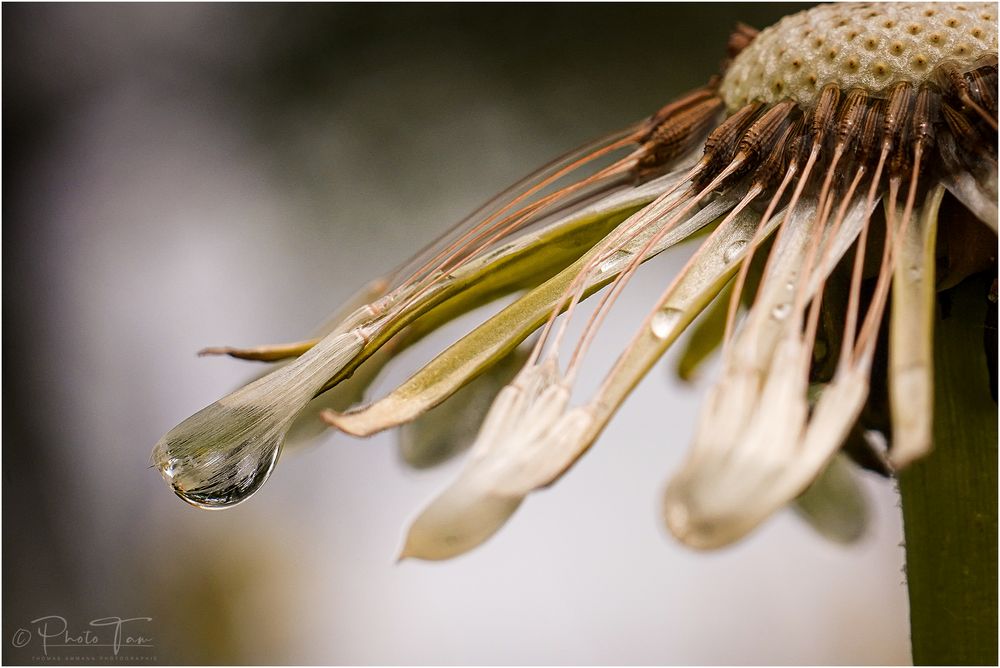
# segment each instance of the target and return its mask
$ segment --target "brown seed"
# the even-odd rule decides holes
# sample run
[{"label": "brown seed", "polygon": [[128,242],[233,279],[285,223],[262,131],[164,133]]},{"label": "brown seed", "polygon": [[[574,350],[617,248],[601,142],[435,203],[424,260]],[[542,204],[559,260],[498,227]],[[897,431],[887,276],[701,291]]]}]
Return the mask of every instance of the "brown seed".
[{"label": "brown seed", "polygon": [[740,139],[736,154],[743,154],[749,158],[754,160],[758,157],[771,151],[774,143],[786,126],[789,119],[797,106],[795,102],[788,100],[775,105],[760,116],[749,128]]},{"label": "brown seed", "polygon": [[849,144],[856,133],[864,116],[868,100],[868,95],[866,91],[858,87],[848,92],[843,103],[837,123],[837,133],[838,143],[845,146]]},{"label": "brown seed", "polygon": [[908,82],[900,82],[892,87],[887,101],[883,118],[883,126],[882,143],[890,145],[897,143],[899,133],[913,97],[913,86]]}]

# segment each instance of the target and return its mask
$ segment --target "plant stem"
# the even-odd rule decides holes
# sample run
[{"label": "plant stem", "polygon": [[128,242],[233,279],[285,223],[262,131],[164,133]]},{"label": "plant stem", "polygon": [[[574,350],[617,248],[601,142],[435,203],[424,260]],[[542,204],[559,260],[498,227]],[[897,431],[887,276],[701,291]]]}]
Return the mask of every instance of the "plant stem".
[{"label": "plant stem", "polygon": [[[941,295],[936,323],[934,453],[901,473],[900,480],[906,547],[906,577],[909,591],[912,652],[915,665],[997,665],[997,405],[990,392],[990,381],[984,349],[984,332],[991,279],[980,275]],[[985,326],[996,329],[995,308]]]}]

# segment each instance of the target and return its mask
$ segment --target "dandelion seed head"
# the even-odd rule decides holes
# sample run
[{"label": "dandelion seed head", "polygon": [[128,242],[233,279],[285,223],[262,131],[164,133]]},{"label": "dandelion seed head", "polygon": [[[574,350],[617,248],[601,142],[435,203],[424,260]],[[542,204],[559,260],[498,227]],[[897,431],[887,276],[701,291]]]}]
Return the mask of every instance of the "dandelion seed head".
[{"label": "dandelion seed head", "polygon": [[[676,538],[697,549],[714,549],[737,541],[825,477],[852,434],[891,421],[891,439],[877,455],[857,455],[859,463],[876,460],[885,474],[926,455],[932,449],[934,291],[996,264],[996,11],[994,5],[854,4],[819,7],[790,17],[762,32],[740,25],[729,39],[727,73],[665,105],[650,117],[563,156],[498,196],[385,279],[300,358],[212,405],[172,430],[154,450],[154,462],[181,498],[206,508],[234,505],[257,491],[272,469],[290,424],[312,399],[378,350],[392,335],[422,337],[421,315],[440,306],[450,318],[477,303],[488,275],[488,290],[511,291],[524,286],[514,258],[550,249],[554,239],[579,239],[585,250],[539,268],[545,280],[470,332],[385,397],[347,412],[324,411],[323,420],[346,433],[365,436],[419,418],[464,389],[540,326],[541,330],[522,370],[494,397],[458,479],[433,500],[411,525],[401,557],[441,560],[470,551],[498,532],[530,493],[553,484],[590,448],[629,393],[701,311],[721,307],[710,338],[721,348],[721,372],[701,410],[690,456],[665,486],[662,518]],[[714,222],[714,227],[653,307],[594,395],[577,403],[573,384],[596,331],[640,264]],[[938,266],[938,249],[966,244],[962,226],[938,213],[947,192],[965,208],[979,237],[991,239],[974,258]],[[886,373],[889,415],[865,417],[873,374]],[[834,515],[837,526],[825,532],[838,540],[859,536],[857,516]],[[252,358],[300,350],[297,344],[252,349]],[[579,302],[607,287],[590,316],[580,316]],[[874,365],[884,320],[888,347],[884,369]],[[579,337],[569,326],[574,317],[587,319]],[[754,261],[763,266],[751,289],[747,284]]]},{"label": "dandelion seed head", "polygon": [[935,68],[945,62],[953,62],[960,68],[970,67],[983,56],[997,53],[996,6],[990,2],[964,5],[914,3],[856,4],[822,5],[790,16],[762,32],[735,59],[722,82],[720,92],[731,112],[756,99],[770,104],[788,98],[804,106],[812,105],[826,84],[835,83],[843,90],[859,88],[875,93],[903,80],[918,85],[928,79]]}]

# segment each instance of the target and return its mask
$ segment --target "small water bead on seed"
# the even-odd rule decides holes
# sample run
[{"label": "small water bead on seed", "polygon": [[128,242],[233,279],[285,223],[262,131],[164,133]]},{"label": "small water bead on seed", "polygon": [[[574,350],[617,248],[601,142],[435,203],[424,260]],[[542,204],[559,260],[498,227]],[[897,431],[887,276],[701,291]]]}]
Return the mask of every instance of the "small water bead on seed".
[{"label": "small water bead on seed", "polygon": [[604,275],[618,271],[625,267],[632,257],[632,253],[621,250],[617,250],[610,256],[604,260],[597,266],[597,275]]},{"label": "small water bead on seed", "polygon": [[748,245],[748,241],[743,239],[732,241],[726,248],[723,253],[723,259],[726,264],[731,263],[736,260]]},{"label": "small water bead on seed", "polygon": [[656,312],[652,317],[650,323],[651,332],[656,337],[660,339],[665,339],[671,334],[682,315],[682,311],[678,309],[670,307],[666,307]]},{"label": "small water bead on seed", "polygon": [[790,302],[782,302],[774,307],[771,312],[771,317],[776,320],[781,321],[787,318],[787,317],[791,311],[792,306]]}]

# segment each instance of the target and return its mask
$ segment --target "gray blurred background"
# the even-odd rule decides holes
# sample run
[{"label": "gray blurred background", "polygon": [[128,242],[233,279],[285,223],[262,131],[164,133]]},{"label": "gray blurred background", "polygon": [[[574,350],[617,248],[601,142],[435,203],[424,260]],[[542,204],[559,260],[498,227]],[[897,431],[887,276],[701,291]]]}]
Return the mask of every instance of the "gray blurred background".
[{"label": "gray blurred background", "polygon": [[[588,456],[558,486],[531,497],[504,530],[480,549],[447,564],[393,563],[407,522],[457,471],[459,460],[418,472],[402,464],[392,432],[362,442],[330,433],[314,447],[285,454],[269,484],[248,503],[226,512],[200,512],[175,498],[149,464],[150,448],[170,427],[259,371],[252,363],[195,357],[204,344],[246,345],[300,339],[366,280],[396,265],[425,240],[530,169],[577,144],[636,120],[717,71],[728,33],[738,20],[762,27],[800,7],[792,5],[3,5],[3,409],[3,663],[38,662],[38,643],[15,648],[14,635],[39,616],[60,615],[79,628],[98,617],[152,617],[141,629],[156,648],[122,650],[119,663],[486,663],[879,664],[909,662],[899,513],[891,483],[865,477],[873,518],[867,537],[850,548],[827,543],[787,511],[736,547],[710,555],[688,551],[667,536],[657,516],[661,486],[683,457],[705,382],[685,386],[670,375],[673,358],[651,373]],[[683,250],[640,273],[599,343],[613,360],[613,338],[628,336],[684,258]],[[373,386],[381,395],[484,316],[473,314],[404,354]]]}]

